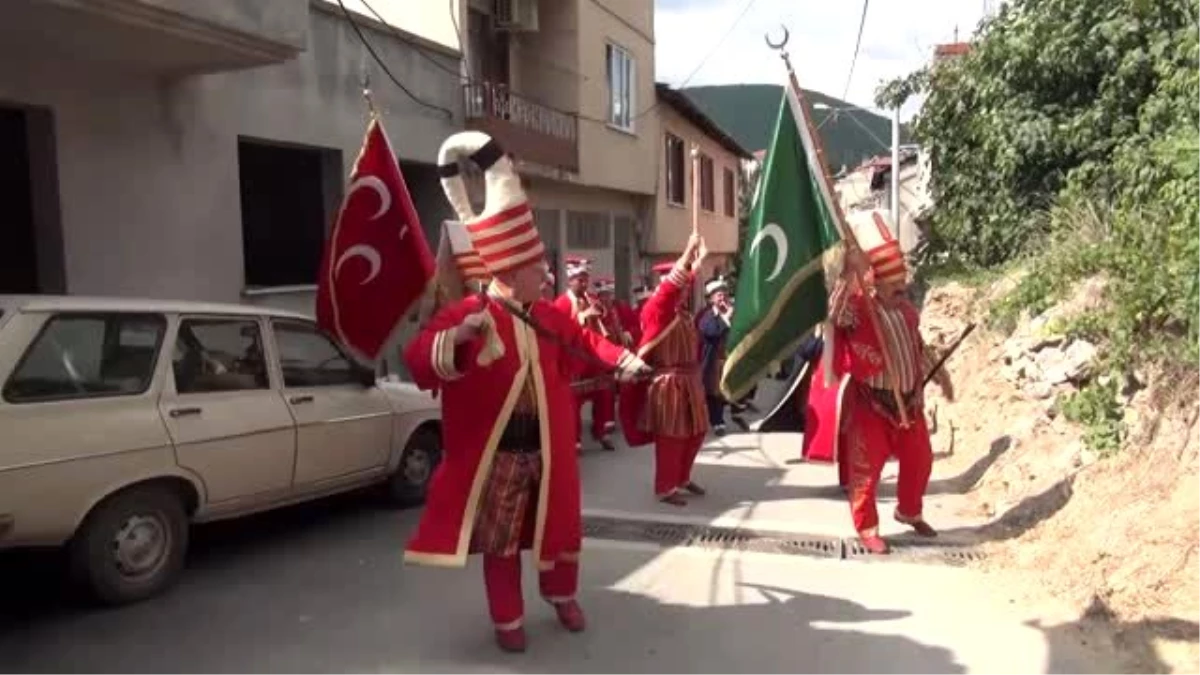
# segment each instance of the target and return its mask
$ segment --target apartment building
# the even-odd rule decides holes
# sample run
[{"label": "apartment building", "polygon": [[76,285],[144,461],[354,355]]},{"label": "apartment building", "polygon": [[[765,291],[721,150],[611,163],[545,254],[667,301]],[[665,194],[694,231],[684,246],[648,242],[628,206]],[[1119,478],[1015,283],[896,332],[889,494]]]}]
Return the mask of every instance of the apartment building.
[{"label": "apartment building", "polygon": [[463,91],[467,127],[488,132],[513,154],[535,211],[535,217],[562,290],[564,259],[578,255],[592,259],[596,275],[615,277],[619,296],[626,296],[640,274],[639,239],[653,218],[660,139],[651,109],[654,102],[653,2],[640,0],[463,0],[466,19],[462,24],[466,78]]},{"label": "apartment building", "polygon": [[[699,275],[701,282],[695,288],[697,303],[702,299],[704,281],[729,269],[738,248],[738,223],[740,216],[740,181],[743,165],[754,160],[754,156],[697,107],[686,95],[661,83],[655,89],[658,103],[655,113],[659,134],[657,167],[659,174],[654,219],[643,244],[648,263],[675,259],[682,252],[691,233],[694,201],[692,182],[698,166],[698,198],[697,229],[704,237],[710,251],[710,257]],[[691,154],[693,147],[699,151],[698,163],[693,161]]]},{"label": "apartment building", "polygon": [[[6,214],[0,225],[0,291],[143,296],[281,305],[311,312],[317,272],[326,232],[340,203],[345,180],[358,154],[368,118],[361,91],[366,74],[416,205],[432,237],[449,210],[436,174],[436,153],[441,140],[463,127],[459,49],[438,40],[384,25],[365,14],[354,14],[352,26],[336,2],[324,0],[124,0],[120,2],[78,2],[66,0],[8,0],[0,27],[0,198]],[[366,50],[355,25],[392,72],[421,104],[393,84]],[[448,15],[430,18],[444,36]]]}]

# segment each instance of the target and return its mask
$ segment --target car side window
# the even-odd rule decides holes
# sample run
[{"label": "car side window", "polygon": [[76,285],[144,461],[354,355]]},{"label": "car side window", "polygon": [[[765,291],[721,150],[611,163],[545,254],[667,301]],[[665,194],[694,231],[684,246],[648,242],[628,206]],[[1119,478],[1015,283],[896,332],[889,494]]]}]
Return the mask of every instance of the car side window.
[{"label": "car side window", "polygon": [[173,369],[177,394],[186,394],[268,389],[269,383],[261,333],[258,323],[251,319],[189,319],[181,320],[173,354]]},{"label": "car side window", "polygon": [[19,403],[142,394],[150,387],[166,327],[166,320],[162,315],[123,313],[62,313],[49,318],[24,355],[3,389],[3,397],[10,402]]},{"label": "car side window", "polygon": [[334,342],[313,325],[297,322],[278,321],[273,323],[274,330],[285,387],[307,387],[334,386],[352,384],[357,381],[355,365],[337,346]]}]

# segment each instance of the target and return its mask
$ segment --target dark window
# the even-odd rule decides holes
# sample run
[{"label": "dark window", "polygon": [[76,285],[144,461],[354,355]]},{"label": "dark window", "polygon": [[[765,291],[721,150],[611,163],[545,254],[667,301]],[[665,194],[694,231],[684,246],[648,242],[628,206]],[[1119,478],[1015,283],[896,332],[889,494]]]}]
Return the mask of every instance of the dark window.
[{"label": "dark window", "polygon": [[735,216],[736,194],[735,186],[736,184],[734,172],[726,167],[723,171],[724,203],[724,215],[731,217]]},{"label": "dark window", "polygon": [[151,314],[113,314],[61,314],[50,318],[29,348],[5,386],[4,397],[14,403],[142,394],[151,384],[166,323],[162,316]]},{"label": "dark window", "polygon": [[631,54],[624,49],[610,43],[606,45],[606,73],[609,92],[609,123],[624,130],[632,131],[635,118],[633,107],[635,103],[636,79],[636,66]]},{"label": "dark window", "polygon": [[176,391],[182,394],[268,389],[268,376],[258,321],[250,319],[186,319],[181,322],[174,350],[173,363]]},{"label": "dark window", "polygon": [[699,159],[700,167],[700,208],[706,211],[715,211],[715,203],[713,165],[712,159],[706,155],[702,154]]},{"label": "dark window", "polygon": [[340,197],[330,181],[341,172],[340,151],[287,146],[239,139],[238,153],[245,284],[249,287],[266,287],[315,284],[328,228],[336,214]]},{"label": "dark window", "polygon": [[571,249],[606,249],[610,247],[611,243],[609,214],[597,212],[584,212],[568,211],[567,218],[567,246]]},{"label": "dark window", "polygon": [[665,154],[667,197],[668,203],[682,205],[686,203],[686,194],[685,187],[686,183],[684,143],[681,139],[668,133],[665,137]]},{"label": "dark window", "polygon": [[335,343],[311,324],[296,322],[274,322],[273,326],[285,387],[299,387],[332,386],[353,384],[357,381],[355,364],[337,347]]}]

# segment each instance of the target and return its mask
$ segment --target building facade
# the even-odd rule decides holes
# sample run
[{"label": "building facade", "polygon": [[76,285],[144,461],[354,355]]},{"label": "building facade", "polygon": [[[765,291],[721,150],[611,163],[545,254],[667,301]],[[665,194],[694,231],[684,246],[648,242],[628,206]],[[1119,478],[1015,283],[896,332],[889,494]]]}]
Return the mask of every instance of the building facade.
[{"label": "building facade", "polygon": [[702,295],[704,281],[729,269],[738,249],[738,225],[741,214],[740,190],[743,165],[754,160],[750,153],[706,115],[682,93],[659,83],[656,87],[657,106],[655,112],[659,135],[657,168],[659,173],[654,220],[643,243],[647,266],[655,262],[675,259],[683,250],[692,230],[693,206],[693,178],[697,165],[690,156],[693,148],[699,151],[699,203],[697,230],[705,239],[711,255],[700,273],[701,283],[696,284],[697,301]]},{"label": "building facade", "polygon": [[[639,238],[653,218],[656,178],[657,124],[648,112],[654,102],[653,3],[631,0],[599,2],[595,0],[463,0],[466,21],[462,23],[466,83],[462,86],[467,127],[491,133],[516,159],[561,292],[565,259],[570,255],[591,258],[595,276],[614,276],[618,295],[625,297],[639,275]],[[475,180],[476,199],[483,199]]]},{"label": "building facade", "polygon": [[[81,3],[62,0],[12,0],[0,30],[0,196],[10,210],[0,230],[0,291],[153,297],[270,304],[311,312],[321,252],[369,119],[362,92],[365,74],[426,229],[436,244],[438,224],[450,213],[435,171],[437,147],[445,137],[464,127],[459,78],[461,56],[458,50],[355,14],[353,26],[334,1],[236,0],[209,3],[174,0],[128,0],[118,3]],[[418,103],[392,83],[368,53],[355,25],[396,77],[423,103]]]}]

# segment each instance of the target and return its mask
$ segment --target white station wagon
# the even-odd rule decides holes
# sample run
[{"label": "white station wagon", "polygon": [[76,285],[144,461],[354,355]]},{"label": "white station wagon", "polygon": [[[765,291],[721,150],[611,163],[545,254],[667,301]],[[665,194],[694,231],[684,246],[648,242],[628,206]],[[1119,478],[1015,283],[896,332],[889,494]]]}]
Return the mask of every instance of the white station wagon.
[{"label": "white station wagon", "polygon": [[143,599],[173,584],[184,566],[190,523],[223,519],[376,484],[399,506],[422,503],[429,478],[441,456],[439,403],[410,384],[378,380],[375,373],[356,364],[306,316],[257,307],[186,302],[51,296],[0,296],[0,548],[66,545],[73,573],[100,601],[120,603]]}]

